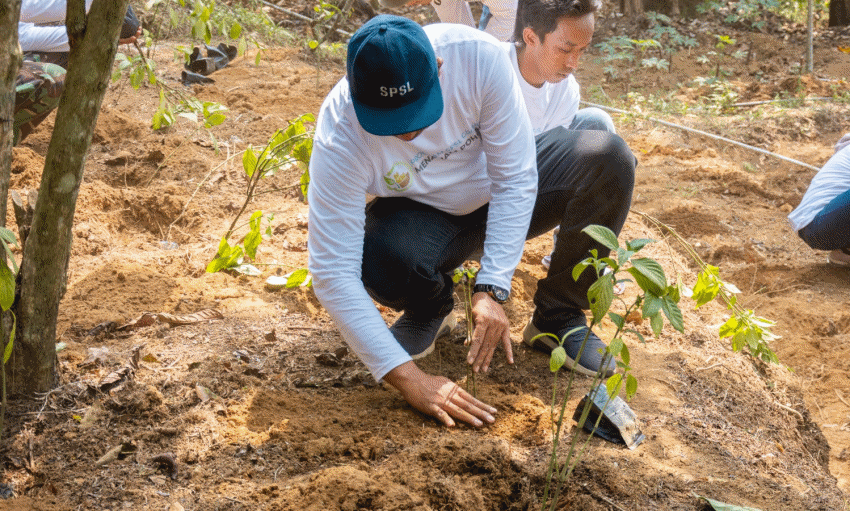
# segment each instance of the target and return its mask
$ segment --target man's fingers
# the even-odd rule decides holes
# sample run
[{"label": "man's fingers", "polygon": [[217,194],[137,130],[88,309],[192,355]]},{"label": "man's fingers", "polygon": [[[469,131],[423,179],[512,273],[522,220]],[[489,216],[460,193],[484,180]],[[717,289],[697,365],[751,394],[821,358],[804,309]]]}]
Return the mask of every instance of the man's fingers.
[{"label": "man's fingers", "polygon": [[451,402],[447,404],[448,410],[451,415],[457,419],[471,424],[477,427],[483,426],[484,422],[491,423],[495,421],[493,415],[496,411],[494,408],[481,402],[461,389]]},{"label": "man's fingers", "polygon": [[435,409],[433,415],[437,417],[445,426],[450,427],[454,427],[455,423],[449,413],[445,410],[435,405]]},{"label": "man's fingers", "polygon": [[514,360],[512,350],[512,344],[510,338],[510,333],[508,330],[503,337],[503,345],[506,352],[506,358],[509,364],[513,364]]}]

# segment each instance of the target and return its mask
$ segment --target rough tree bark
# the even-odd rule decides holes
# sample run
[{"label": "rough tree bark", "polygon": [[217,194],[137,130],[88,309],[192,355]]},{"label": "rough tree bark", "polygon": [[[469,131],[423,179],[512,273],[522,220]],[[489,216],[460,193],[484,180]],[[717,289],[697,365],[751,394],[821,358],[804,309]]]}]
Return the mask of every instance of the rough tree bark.
[{"label": "rough tree bark", "polygon": [[15,351],[11,362],[12,392],[26,395],[49,390],[55,381],[55,344],[56,322],[70,250],[74,213],[85,162],[97,118],[110,76],[110,71],[116,51],[119,32],[129,0],[94,0],[87,16],[83,0],[68,0],[66,22],[71,48],[64,93],[61,98],[47,155],[31,229],[25,244],[21,269],[20,296],[15,306],[18,322]]},{"label": "rough tree bark", "polygon": [[11,154],[13,139],[13,128],[16,80],[22,57],[18,41],[17,23],[20,16],[21,0],[1,0],[0,5],[0,95],[3,99],[0,103],[0,122],[3,126],[0,130],[0,226],[6,227],[6,214],[7,196],[10,179]]},{"label": "rough tree bark", "polygon": [[850,0],[830,0],[829,15],[829,20],[828,24],[830,27],[837,26],[845,26],[850,25]]},{"label": "rough tree bark", "polygon": [[[22,59],[22,55],[18,40],[17,23],[20,17],[21,0],[0,0],[0,99],[0,126],[0,196],[0,226],[6,227],[7,195],[9,190],[12,149],[14,135],[13,128],[16,93],[16,80]],[[0,346],[5,346],[11,334],[13,322],[10,312],[2,312],[0,316]],[[6,380],[4,371],[0,376],[0,381],[5,389]],[[0,417],[0,433],[2,433],[2,417]],[[5,407],[5,392],[1,398]],[[6,259],[5,251],[0,257]]]}]

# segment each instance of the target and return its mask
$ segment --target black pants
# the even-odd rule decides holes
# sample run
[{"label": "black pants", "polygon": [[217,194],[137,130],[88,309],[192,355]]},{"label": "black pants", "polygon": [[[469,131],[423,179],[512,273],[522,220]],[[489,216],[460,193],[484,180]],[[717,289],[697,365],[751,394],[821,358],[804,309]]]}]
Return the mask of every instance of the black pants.
[{"label": "black pants", "polygon": [[[534,323],[541,330],[557,328],[579,308],[588,309],[587,290],[596,278],[589,270],[576,282],[572,277],[572,268],[595,248],[604,257],[606,248],[580,231],[589,224],[601,224],[619,234],[629,211],[634,181],[635,157],[620,136],[604,131],[572,130],[557,128],[537,136],[538,193],[527,237],[531,239],[561,226],[548,274],[539,281],[534,301],[536,307]],[[364,286],[375,300],[388,307],[430,317],[447,314],[453,307],[451,273],[473,253],[483,248],[488,204],[467,215],[455,216],[406,198],[378,198],[367,206],[362,271]]]}]

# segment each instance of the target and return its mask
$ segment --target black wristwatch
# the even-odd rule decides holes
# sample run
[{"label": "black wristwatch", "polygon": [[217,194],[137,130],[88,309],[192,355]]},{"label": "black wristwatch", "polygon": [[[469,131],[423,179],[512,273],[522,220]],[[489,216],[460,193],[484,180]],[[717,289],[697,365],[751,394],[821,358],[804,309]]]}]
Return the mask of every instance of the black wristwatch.
[{"label": "black wristwatch", "polygon": [[473,288],[473,293],[483,292],[489,294],[493,300],[503,305],[509,298],[510,291],[494,285],[486,284],[476,284]]}]

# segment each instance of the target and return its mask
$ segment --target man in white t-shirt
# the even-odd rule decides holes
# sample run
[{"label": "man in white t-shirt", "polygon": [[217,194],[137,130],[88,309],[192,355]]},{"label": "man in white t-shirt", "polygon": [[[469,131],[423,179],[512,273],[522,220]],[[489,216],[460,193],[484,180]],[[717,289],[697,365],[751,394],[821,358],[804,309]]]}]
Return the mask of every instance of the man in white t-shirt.
[{"label": "man in white t-shirt", "polygon": [[828,257],[829,262],[837,266],[850,268],[850,132],[835,145],[835,153],[813,178],[800,204],[789,214],[788,218],[793,228],[804,242],[812,248],[831,251]]},{"label": "man in white t-shirt", "polygon": [[[419,369],[413,360],[430,352],[438,335],[451,323],[453,304],[452,272],[473,253],[484,249],[472,299],[474,329],[467,358],[474,371],[487,371],[497,345],[503,345],[509,364],[513,362],[509,323],[502,305],[509,297],[512,275],[521,257],[525,240],[546,233],[559,224],[569,234],[591,223],[605,225],[618,232],[625,220],[633,186],[634,156],[623,141],[611,133],[603,143],[610,146],[611,161],[624,162],[624,172],[604,161],[583,170],[567,164],[557,140],[534,138],[517,78],[504,51],[492,36],[465,26],[439,23],[424,28],[405,18],[381,14],[363,25],[349,41],[346,75],[328,95],[319,113],[310,168],[309,264],[317,297],[333,318],[347,343],[375,376],[398,389],[410,405],[450,426],[458,420],[477,426],[494,421],[494,408],[474,398],[445,377],[430,375]],[[604,248],[586,235],[558,245],[547,277],[539,281],[534,303],[546,323],[537,325],[558,332],[582,315],[591,278],[573,281],[570,270],[592,250]],[[601,353],[605,345],[594,335],[580,362],[587,370],[613,372],[614,364]],[[371,299],[405,313],[388,329]],[[366,205],[367,194],[378,198]]]},{"label": "man in white t-shirt", "polygon": [[[513,41],[501,44],[511,60],[521,88],[535,136],[559,145],[567,165],[574,167],[576,172],[584,172],[587,168],[616,155],[616,150],[608,155],[610,135],[616,133],[611,117],[599,108],[579,109],[580,91],[573,73],[578,67],[580,58],[591,43],[595,27],[595,14],[601,7],[601,0],[519,0]],[[542,331],[534,324],[551,325],[545,316],[536,316],[524,330],[524,340],[531,346],[549,352],[557,345],[547,336],[534,339]],[[564,345],[571,360],[576,356],[584,334],[570,336]],[[565,243],[582,234],[562,232],[558,226],[555,238],[556,246],[560,237]],[[620,167],[618,171],[628,173],[634,165],[611,161],[608,166]],[[542,260],[545,267],[549,269],[554,251]],[[627,209],[631,199],[630,195],[625,204]],[[576,325],[581,321],[576,315]]]},{"label": "man in white t-shirt", "polygon": [[[601,7],[601,0],[519,0],[517,19],[512,40],[502,45],[510,56],[519,79],[535,136],[559,126],[571,130],[602,130],[616,133],[611,117],[599,108],[580,108],[580,90],[573,73],[578,67],[579,59],[591,42],[594,30],[594,15]],[[548,269],[551,261],[551,255],[546,255],[541,263]],[[575,144],[579,140],[571,139],[564,143]],[[559,230],[555,228],[555,242]]]}]

